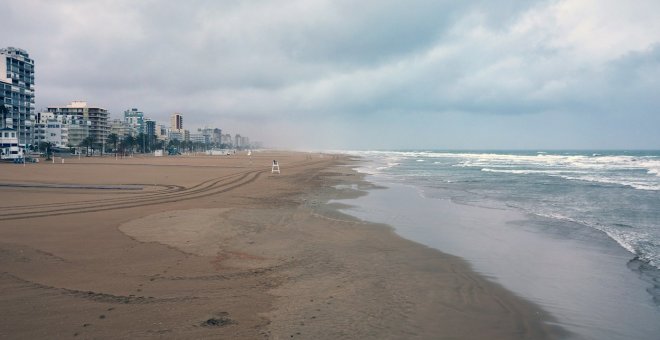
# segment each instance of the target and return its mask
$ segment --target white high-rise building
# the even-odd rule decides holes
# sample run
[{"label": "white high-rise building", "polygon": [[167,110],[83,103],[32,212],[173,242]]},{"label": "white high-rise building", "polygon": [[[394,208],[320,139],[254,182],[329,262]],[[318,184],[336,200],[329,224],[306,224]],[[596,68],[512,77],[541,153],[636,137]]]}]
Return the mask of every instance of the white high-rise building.
[{"label": "white high-rise building", "polygon": [[34,93],[34,61],[30,59],[28,53],[24,50],[12,47],[0,49],[0,112],[1,118],[0,127],[12,129],[16,130],[19,144],[28,144],[32,142],[32,134],[35,117],[34,116],[35,106]]}]

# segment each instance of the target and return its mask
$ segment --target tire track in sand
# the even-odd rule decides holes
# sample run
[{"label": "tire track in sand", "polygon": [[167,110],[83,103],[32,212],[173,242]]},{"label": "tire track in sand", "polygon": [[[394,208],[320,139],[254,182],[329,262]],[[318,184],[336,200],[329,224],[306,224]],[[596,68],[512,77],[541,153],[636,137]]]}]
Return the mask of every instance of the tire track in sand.
[{"label": "tire track in sand", "polygon": [[[0,221],[32,218],[85,213],[128,208],[133,208],[180,201],[203,197],[228,191],[252,182],[257,178],[262,171],[251,172],[239,174],[238,178],[222,183],[226,180],[217,180],[206,186],[193,190],[189,189],[175,194],[165,194],[154,197],[138,199],[135,198],[123,199],[110,203],[100,202],[96,204],[77,204],[73,206],[67,206],[56,209],[21,211],[23,212],[0,213]],[[236,177],[236,175],[230,177]]]},{"label": "tire track in sand", "polygon": [[[63,215],[86,213],[111,210],[140,207],[200,198],[223,193],[254,182],[261,175],[269,171],[267,169],[240,172],[208,180],[186,189],[173,192],[167,191],[146,194],[142,196],[118,198],[106,200],[102,199],[82,202],[55,203],[44,210],[44,205],[34,206],[30,209],[24,206],[14,208],[6,207],[0,214],[0,221],[36,218]],[[303,162],[290,166],[294,168],[316,164],[323,161]]]}]

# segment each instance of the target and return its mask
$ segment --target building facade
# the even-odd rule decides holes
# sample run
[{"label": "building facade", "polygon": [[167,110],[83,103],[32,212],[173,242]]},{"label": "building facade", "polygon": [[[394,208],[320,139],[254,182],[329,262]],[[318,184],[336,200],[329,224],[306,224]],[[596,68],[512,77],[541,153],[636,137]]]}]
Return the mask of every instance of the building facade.
[{"label": "building facade", "polygon": [[9,128],[0,128],[0,159],[5,160],[13,160],[15,161],[24,157],[24,149],[19,147],[18,139],[16,130]]},{"label": "building facade", "polygon": [[124,111],[124,122],[134,130],[134,137],[141,133],[144,133],[144,113],[140,111],[136,108],[132,108],[132,109]]},{"label": "building facade", "polygon": [[156,129],[156,121],[149,119],[145,119],[144,122],[144,132],[150,140],[151,140],[157,136]]},{"label": "building facade", "polygon": [[170,117],[170,129],[176,132],[182,132],[183,130],[183,115],[179,113],[173,113]]},{"label": "building facade", "polygon": [[198,133],[189,133],[189,141],[195,143],[209,144],[208,143],[209,139],[208,137],[210,136],[204,134],[200,132],[196,132]]},{"label": "building facade", "polygon": [[109,133],[112,134],[116,134],[119,138],[123,138],[127,136],[132,135],[133,131],[133,130],[130,125],[125,122],[124,120],[120,119],[114,119],[109,122]]},{"label": "building facade", "polygon": [[83,121],[75,121],[67,125],[68,133],[68,142],[70,147],[76,147],[80,145],[83,141],[86,138],[90,136],[89,128],[89,124]]},{"label": "building facade", "polygon": [[222,130],[219,128],[214,128],[213,131],[211,139],[211,143],[218,145],[222,144]]},{"label": "building facade", "polygon": [[168,139],[171,141],[176,140],[180,141],[184,141],[184,136],[183,132],[175,131],[172,130],[168,131]]},{"label": "building facade", "polygon": [[77,115],[62,115],[51,112],[38,112],[34,132],[34,140],[35,144],[42,142],[49,142],[56,146],[61,148],[68,147],[77,147],[83,140],[89,136],[89,128],[92,123]]},{"label": "building facade", "polygon": [[24,50],[12,47],[0,49],[0,113],[2,117],[1,127],[16,130],[19,144],[29,144],[32,140],[32,133],[34,126],[34,113],[35,109],[34,90],[34,61],[30,59],[28,53]]},{"label": "building facade", "polygon": [[167,140],[168,138],[168,130],[165,125],[163,125],[157,124],[155,128],[155,134],[157,139],[160,140]]},{"label": "building facade", "polygon": [[58,148],[65,148],[69,146],[68,129],[68,125],[56,119],[50,119],[44,122],[35,123],[34,136],[35,144],[42,142],[47,142]]},{"label": "building facade", "polygon": [[110,129],[108,122],[108,110],[98,107],[91,107],[84,101],[74,101],[63,107],[48,107],[48,112],[51,112],[57,115],[68,116],[72,116],[85,121],[89,121],[89,126],[88,128],[89,136],[93,138],[94,143],[101,145],[105,143]]},{"label": "building facade", "polygon": [[221,144],[225,145],[226,146],[232,146],[233,143],[231,134],[222,134],[221,140]]}]

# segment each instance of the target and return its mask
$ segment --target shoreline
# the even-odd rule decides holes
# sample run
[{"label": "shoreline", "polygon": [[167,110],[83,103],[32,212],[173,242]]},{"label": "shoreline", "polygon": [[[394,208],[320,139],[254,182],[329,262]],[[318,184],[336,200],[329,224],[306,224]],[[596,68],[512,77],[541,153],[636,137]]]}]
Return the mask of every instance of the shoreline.
[{"label": "shoreline", "polygon": [[[2,187],[5,220],[0,223],[2,261],[2,314],[8,316],[0,334],[13,337],[74,336],[102,338],[135,336],[263,338],[430,338],[445,337],[511,339],[566,337],[564,333],[543,310],[474,272],[464,260],[401,238],[388,226],[362,222],[338,211],[337,205],[328,202],[339,197],[353,197],[362,193],[349,189],[336,189],[336,185],[370,186],[348,166],[351,160],[344,156],[317,157],[312,154],[270,152],[247,157],[217,158],[212,157],[112,160],[74,160],[64,165],[38,165],[18,173],[6,164],[0,182],[27,182],[31,175],[46,183],[78,184],[82,187],[58,192],[56,188]],[[141,184],[154,186],[138,194],[130,190],[95,189],[94,185]],[[281,162],[283,175],[270,175],[269,161],[275,157]],[[25,213],[41,211],[36,218]]]},{"label": "shoreline", "polygon": [[[540,307],[510,291],[483,275],[476,272],[468,262],[464,259],[427,246],[405,237],[396,232],[393,225],[363,220],[341,211],[348,207],[345,202],[351,199],[367,196],[371,190],[387,190],[388,188],[367,180],[365,174],[356,172],[355,159],[335,167],[336,174],[331,177],[330,185],[320,189],[315,198],[325,204],[312,205],[312,210],[323,218],[364,228],[361,232],[385,235],[397,247],[414,249],[413,252],[424,253],[412,261],[407,253],[402,263],[413,268],[410,272],[398,267],[397,272],[404,281],[398,289],[417,292],[426,290],[428,294],[423,297],[430,300],[415,301],[415,305],[431,315],[418,315],[419,320],[425,324],[416,332],[407,335],[420,338],[435,338],[439,337],[512,339],[569,338],[571,333],[556,325],[557,321]],[[476,296],[451,297],[446,295],[439,299],[434,294],[435,289],[442,295],[447,288],[454,292],[468,291]],[[512,318],[517,318],[516,322],[517,329],[502,333],[490,332],[508,322]],[[446,281],[441,284],[432,281],[439,279],[447,279],[446,274],[455,275],[464,281],[449,288]],[[425,284],[411,282],[416,275],[435,275],[448,267],[452,269],[433,278],[427,276]],[[447,309],[468,318],[468,322],[457,315],[447,315]],[[388,254],[391,258],[388,263],[397,262],[397,254]],[[452,320],[433,320],[434,317],[445,318],[457,318]],[[492,305],[485,301],[493,298]],[[456,330],[457,325],[465,328]],[[419,297],[408,296],[411,300]],[[477,306],[472,305],[478,300]],[[433,305],[438,303],[443,306]]]},{"label": "shoreline", "polygon": [[463,258],[479,273],[500,284],[517,295],[535,303],[558,320],[557,324],[579,338],[645,339],[657,333],[657,304],[653,290],[658,288],[651,277],[644,277],[644,271],[636,270],[633,256],[603,232],[575,223],[569,223],[531,214],[495,201],[461,200],[455,201],[451,190],[399,182],[395,179],[364,173],[369,180],[388,189],[372,191],[371,195],[339,202],[346,205],[343,212],[361,219],[391,224],[400,236]]}]

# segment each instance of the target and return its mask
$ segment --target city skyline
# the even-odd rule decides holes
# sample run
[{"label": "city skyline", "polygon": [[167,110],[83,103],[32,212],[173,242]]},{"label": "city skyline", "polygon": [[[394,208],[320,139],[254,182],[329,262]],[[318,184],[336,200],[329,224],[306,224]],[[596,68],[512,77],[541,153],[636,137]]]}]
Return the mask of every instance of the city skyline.
[{"label": "city skyline", "polygon": [[306,1],[282,2],[276,1],[219,3],[204,1],[164,5],[123,1],[58,2],[36,1],[7,2],[0,5],[0,20],[13,29],[0,32],[2,44],[25,49],[36,62],[36,110],[77,98],[105,107],[116,116],[128,107],[139,107],[158,121],[166,122],[171,112],[186,112],[189,126],[220,126],[261,138],[268,145],[300,148],[589,149],[660,148],[658,78],[660,71],[660,25],[653,14],[660,10],[658,2],[640,1],[633,3],[580,1],[487,2],[473,1],[456,4],[415,1],[401,5],[393,2],[363,2],[359,6],[344,2]]}]

